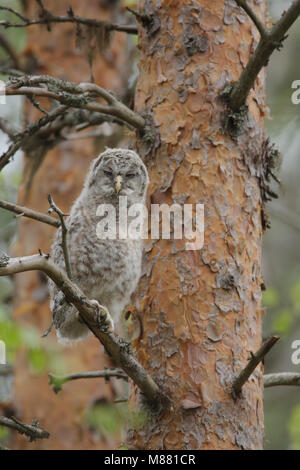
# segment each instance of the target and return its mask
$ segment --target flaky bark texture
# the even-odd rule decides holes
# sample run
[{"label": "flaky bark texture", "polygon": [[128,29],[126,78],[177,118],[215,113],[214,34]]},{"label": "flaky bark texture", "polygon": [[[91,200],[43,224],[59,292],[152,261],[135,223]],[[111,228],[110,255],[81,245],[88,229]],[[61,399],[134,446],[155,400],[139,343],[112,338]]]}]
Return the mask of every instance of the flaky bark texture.
[{"label": "flaky bark texture", "polygon": [[[243,388],[241,397],[234,401],[231,394],[231,382],[246,364],[251,351],[255,351],[261,345],[261,244],[262,232],[259,158],[263,139],[264,93],[264,71],[260,74],[248,99],[249,112],[242,133],[230,137],[223,127],[226,120],[226,104],[218,97],[226,83],[237,80],[258,41],[258,34],[251,22],[233,1],[187,0],[176,1],[160,0],[142,0],[139,11],[154,20],[140,27],[140,71],[136,96],[136,110],[152,120],[152,127],[144,138],[138,138],[138,148],[148,166],[151,176],[150,203],[203,203],[205,207],[205,246],[197,252],[184,250],[184,241],[163,240],[148,242],[144,276],[141,281],[140,304],[142,312],[143,332],[136,344],[139,359],[173,402],[158,415],[151,414],[145,425],[138,429],[129,431],[128,446],[134,449],[261,449],[263,444],[263,392],[262,369],[260,365]],[[265,2],[260,0],[253,6],[262,19],[265,14]]]},{"label": "flaky bark texture", "polygon": [[[87,426],[86,413],[93,403],[113,400],[116,396],[113,388],[102,379],[69,383],[57,396],[48,383],[47,370],[39,376],[30,371],[26,354],[24,350],[15,366],[16,393],[15,402],[15,414],[26,422],[36,419],[51,433],[50,438],[31,443],[17,434],[14,449],[88,449],[117,448],[120,436],[100,436]],[[19,202],[29,207],[45,213],[49,206],[46,195],[50,192],[57,204],[63,211],[68,212],[71,205],[81,190],[85,175],[91,161],[106,145],[111,146],[118,145],[118,140],[112,136],[104,138],[96,146],[92,139],[67,141],[49,152],[35,175],[34,180],[29,191],[25,189],[33,167],[37,162],[34,156],[25,156],[24,182],[19,195]],[[51,32],[47,32],[46,27],[33,27],[28,30],[28,45],[25,55],[37,58],[36,69],[30,68],[30,73],[42,73],[79,82],[90,80],[90,70],[86,53],[75,47],[75,25],[54,25]],[[36,272],[20,274],[16,276],[16,305],[14,316],[17,323],[22,324],[35,325],[42,335],[51,322],[46,277]],[[127,36],[118,32],[113,36],[110,48],[95,56],[93,70],[96,83],[122,95],[125,88],[129,63],[126,47]],[[66,362],[69,372],[76,372],[103,369],[104,365],[109,365],[108,359],[94,337],[71,348],[61,348],[60,361]],[[20,219],[19,235],[15,253],[25,255],[37,253],[37,249],[41,248],[45,253],[49,251],[55,229],[35,221]],[[92,18],[119,20],[120,14],[115,3],[112,10],[107,2],[95,0],[87,2],[76,0],[59,2],[52,0],[44,3],[49,10],[57,14],[66,14],[67,9],[71,4],[76,14]],[[27,16],[37,17],[37,3],[33,0],[28,0]],[[54,330],[44,341],[49,347],[58,348]],[[34,121],[38,117],[35,109],[30,104],[27,108],[27,118]],[[85,29],[82,34],[88,35]]]}]

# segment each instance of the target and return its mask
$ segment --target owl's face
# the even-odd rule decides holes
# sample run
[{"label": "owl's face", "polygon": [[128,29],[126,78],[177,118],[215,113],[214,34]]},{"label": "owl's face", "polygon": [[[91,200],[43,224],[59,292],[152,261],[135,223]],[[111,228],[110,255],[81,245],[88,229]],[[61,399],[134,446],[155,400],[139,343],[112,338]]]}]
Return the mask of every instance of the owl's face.
[{"label": "owl's face", "polygon": [[88,181],[88,187],[96,191],[99,195],[108,197],[111,199],[116,199],[120,196],[126,196],[132,200],[144,198],[147,188],[149,182],[147,169],[137,153],[131,150],[123,149],[108,149],[97,158],[93,163],[90,170]]}]

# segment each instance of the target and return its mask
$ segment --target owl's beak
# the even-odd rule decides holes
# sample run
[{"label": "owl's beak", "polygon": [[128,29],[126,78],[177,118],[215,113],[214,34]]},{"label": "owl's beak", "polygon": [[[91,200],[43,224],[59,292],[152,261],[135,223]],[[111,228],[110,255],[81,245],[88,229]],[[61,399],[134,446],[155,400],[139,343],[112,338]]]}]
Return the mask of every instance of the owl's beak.
[{"label": "owl's beak", "polygon": [[120,192],[123,179],[122,176],[118,175],[117,176],[115,182],[115,188],[117,195]]}]

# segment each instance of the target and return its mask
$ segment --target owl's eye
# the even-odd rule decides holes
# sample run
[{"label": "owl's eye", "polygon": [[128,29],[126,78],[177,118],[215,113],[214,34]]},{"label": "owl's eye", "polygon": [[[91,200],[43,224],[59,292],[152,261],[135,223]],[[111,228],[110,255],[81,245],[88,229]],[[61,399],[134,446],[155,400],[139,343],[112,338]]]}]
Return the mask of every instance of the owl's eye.
[{"label": "owl's eye", "polygon": [[126,176],[128,178],[134,178],[136,175],[137,174],[131,173],[127,173]]},{"label": "owl's eye", "polygon": [[110,177],[111,175],[112,177],[112,172],[108,170],[103,170],[103,171],[105,175]]}]

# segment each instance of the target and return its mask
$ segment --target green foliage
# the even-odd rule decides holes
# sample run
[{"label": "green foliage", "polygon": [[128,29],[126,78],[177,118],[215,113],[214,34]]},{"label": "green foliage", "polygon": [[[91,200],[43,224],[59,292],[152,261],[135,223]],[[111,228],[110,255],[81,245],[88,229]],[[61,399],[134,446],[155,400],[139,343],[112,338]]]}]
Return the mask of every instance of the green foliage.
[{"label": "green foliage", "polygon": [[274,307],[278,304],[279,298],[278,292],[275,289],[269,288],[267,290],[263,292],[262,298],[263,300],[263,304],[267,307]]},{"label": "green foliage", "polygon": [[49,352],[47,356],[47,360],[48,370],[52,370],[50,371],[55,375],[65,375],[69,373],[69,369],[67,361],[62,356],[60,347],[57,344],[55,339],[55,347],[52,348]]},{"label": "green foliage", "polygon": [[131,7],[133,8],[137,6],[138,2],[138,0],[125,0],[124,2],[124,6],[127,7]]},{"label": "green foliage", "polygon": [[[11,45],[17,52],[21,52],[23,48],[26,41],[26,28],[9,28],[5,30],[2,29],[1,32],[4,33],[7,39]],[[1,11],[1,20],[8,21],[15,23],[21,23],[21,19],[20,19],[15,15],[10,12],[6,11]],[[0,3],[2,5],[6,5],[14,9],[14,10],[22,12],[21,2],[17,0],[13,0],[5,1],[1,0]],[[7,53],[0,47],[0,59],[2,60],[7,58]]]},{"label": "green foliage", "polygon": [[6,345],[6,349],[7,359],[8,362],[13,362],[15,358],[17,348],[18,348],[21,342],[20,332],[18,327],[11,321],[7,314],[7,308],[4,304],[0,304],[0,339],[4,341]]},{"label": "green foliage", "polygon": [[124,426],[138,429],[143,426],[147,417],[143,411],[129,410],[127,402],[126,403],[110,404],[106,402],[101,402],[92,407],[88,412],[86,418],[89,427],[97,430],[100,435],[106,438],[120,434]]},{"label": "green foliage", "polygon": [[116,435],[123,426],[124,423],[122,407],[120,408],[113,404],[109,404],[105,402],[103,403],[99,403],[90,409],[87,416],[88,426],[98,431],[100,435],[106,438]]},{"label": "green foliage", "polygon": [[41,348],[30,348],[28,352],[28,360],[33,371],[39,374],[44,373],[47,367],[48,360],[47,353],[44,349],[40,347]]},{"label": "green foliage", "polygon": [[269,289],[263,293],[263,303],[267,308],[272,310],[271,318],[272,320],[271,326],[272,332],[283,335],[287,335],[291,332],[293,327],[296,323],[297,319],[300,315],[300,280],[297,280],[292,286],[289,291],[289,298],[282,300],[279,297],[279,293],[276,289],[272,288]]},{"label": "green foliage", "polygon": [[293,315],[291,311],[287,309],[285,310],[281,310],[275,317],[272,323],[272,329],[277,333],[282,335],[283,334],[287,334],[290,332],[293,322]]},{"label": "green foliage", "polygon": [[63,385],[66,381],[66,379],[62,378],[51,373],[50,375],[49,373],[49,385],[51,385],[53,390],[56,394],[62,390],[63,386]]},{"label": "green foliage", "polygon": [[300,278],[291,288],[290,293],[291,299],[293,303],[294,308],[298,311],[298,316],[300,313]]},{"label": "green foliage", "polygon": [[288,429],[290,434],[291,442],[291,448],[294,449],[299,449],[300,447],[300,405],[297,405],[293,410],[289,420],[288,423]]},{"label": "green foliage", "polygon": [[9,436],[10,434],[10,430],[7,428],[3,426],[0,426],[0,442],[2,442],[6,440]]},{"label": "green foliage", "polygon": [[[12,236],[14,235],[16,227],[16,219],[13,214],[5,210],[0,209],[0,235],[1,243],[0,247],[4,249],[6,244],[8,244]],[[17,186],[11,180],[7,181],[2,173],[0,173],[0,199],[9,200],[15,201],[15,194],[17,190]],[[0,300],[1,303],[1,297]]]},{"label": "green foliage", "polygon": [[40,332],[35,328],[31,326],[16,324],[10,317],[7,312],[8,308],[5,309],[3,304],[0,304],[0,339],[4,341],[6,345],[7,359],[8,363],[13,363],[20,348],[25,348],[27,352],[27,356],[28,362],[32,371],[37,374],[44,374],[50,369],[56,373],[60,373],[65,372],[66,364],[63,362],[56,342],[52,344],[42,339]]}]

